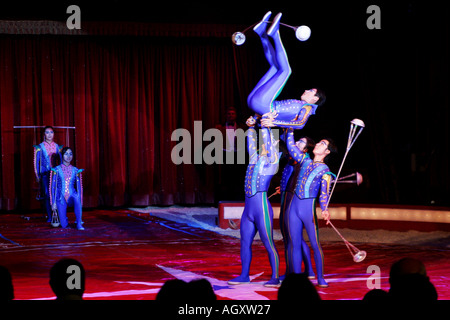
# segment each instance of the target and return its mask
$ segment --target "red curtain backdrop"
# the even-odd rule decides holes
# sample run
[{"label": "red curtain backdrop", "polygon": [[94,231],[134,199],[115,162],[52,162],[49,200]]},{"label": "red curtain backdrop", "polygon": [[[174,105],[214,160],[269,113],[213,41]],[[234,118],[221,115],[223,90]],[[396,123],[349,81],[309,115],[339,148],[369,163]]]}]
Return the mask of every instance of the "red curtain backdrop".
[{"label": "red curtain backdrop", "polygon": [[[214,179],[212,166],[194,164],[174,165],[171,160],[171,150],[179,142],[171,141],[172,131],[182,127],[193,133],[194,121],[202,121],[203,131],[222,121],[226,107],[235,106],[244,114],[247,108],[243,103],[256,80],[248,79],[252,67],[251,48],[241,48],[237,54],[229,38],[177,38],[137,37],[26,35],[5,35],[0,38],[0,68],[1,148],[1,210],[39,208],[39,203],[35,199],[37,186],[32,168],[33,144],[42,142],[41,129],[13,129],[13,126],[49,125],[58,126],[75,126],[76,130],[69,130],[69,138],[66,142],[67,130],[56,129],[55,142],[74,147],[74,165],[84,169],[84,207],[186,203],[214,203]],[[247,70],[239,70],[246,78],[238,79],[235,57],[247,63],[238,66]]]}]

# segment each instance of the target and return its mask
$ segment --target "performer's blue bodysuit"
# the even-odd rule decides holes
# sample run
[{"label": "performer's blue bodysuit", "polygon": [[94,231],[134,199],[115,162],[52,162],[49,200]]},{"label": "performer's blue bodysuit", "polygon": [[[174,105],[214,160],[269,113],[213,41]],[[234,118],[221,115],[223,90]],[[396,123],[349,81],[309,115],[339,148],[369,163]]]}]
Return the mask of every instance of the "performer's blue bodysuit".
[{"label": "performer's blue bodysuit", "polygon": [[51,202],[52,206],[56,202],[61,227],[65,228],[68,226],[67,209],[69,206],[73,206],[76,219],[77,227],[79,230],[83,230],[82,223],[82,209],[83,197],[82,174],[83,169],[78,169],[71,165],[67,166],[63,164],[52,169],[51,174],[50,192]]},{"label": "performer's blue bodysuit", "polygon": [[245,179],[245,206],[240,225],[241,241],[241,255],[242,271],[240,276],[228,282],[233,285],[247,283],[250,281],[249,275],[252,256],[252,243],[257,231],[267,251],[272,271],[271,279],[264,286],[279,286],[279,256],[274,244],[273,237],[273,211],[267,197],[267,193],[272,177],[277,173],[279,162],[279,154],[275,148],[271,130],[267,128],[262,128],[263,136],[263,150],[258,154],[257,147],[256,130],[252,127],[248,128],[247,142],[247,146],[250,158]]},{"label": "performer's blue bodysuit", "polygon": [[[310,115],[314,114],[317,107],[315,104],[309,104],[304,101],[292,99],[289,100],[275,101],[283,88],[291,73],[291,69],[289,63],[286,52],[282,43],[279,31],[279,20],[273,24],[266,34],[267,24],[270,14],[269,12],[258,25],[254,27],[254,31],[260,36],[266,58],[269,63],[270,67],[266,74],[262,77],[248,97],[247,101],[250,108],[256,113],[260,115],[270,112],[276,111],[279,115],[272,123],[278,127],[291,127],[295,129],[302,129],[305,125]],[[274,47],[269,38],[270,36],[274,42]]]},{"label": "performer's blue bodysuit", "polygon": [[[282,234],[284,243],[286,262],[286,275],[292,271],[289,265],[290,260],[287,259],[288,255],[288,234],[284,223],[285,219],[286,205],[290,203],[292,199],[293,193],[291,192],[286,192],[287,187],[295,167],[299,165],[292,157],[288,155],[288,161],[283,170],[280,185],[281,202],[280,207],[280,214],[279,218],[280,224],[280,230]],[[305,273],[311,278],[315,277],[313,269],[311,262],[311,258],[310,249],[306,242],[302,237],[302,254],[303,262],[305,266]],[[305,161],[310,161],[308,153],[305,153]]]},{"label": "performer's blue bodysuit", "polygon": [[62,162],[62,158],[61,151],[64,146],[60,146],[54,142],[51,143],[43,142],[38,145],[34,145],[34,169],[36,177],[39,179],[40,191],[40,198],[43,202],[43,206],[47,214],[47,222],[50,222],[52,217],[52,213],[50,201],[49,187],[50,181],[50,172],[52,168],[56,165],[54,157],[59,157],[60,164]]},{"label": "performer's blue bodysuit", "polygon": [[304,226],[314,252],[314,258],[316,266],[318,285],[324,287],[328,286],[323,276],[323,253],[319,242],[318,235],[317,218],[315,212],[315,200],[319,194],[319,201],[322,211],[327,209],[327,205],[332,174],[326,164],[319,162],[315,162],[308,158],[299,150],[295,144],[292,129],[289,129],[287,139],[289,152],[292,158],[299,163],[294,169],[286,191],[291,199],[290,203],[286,203],[284,222],[286,230],[288,242],[288,257],[290,271],[294,273],[300,273],[302,261],[302,239],[303,241],[302,231]]}]

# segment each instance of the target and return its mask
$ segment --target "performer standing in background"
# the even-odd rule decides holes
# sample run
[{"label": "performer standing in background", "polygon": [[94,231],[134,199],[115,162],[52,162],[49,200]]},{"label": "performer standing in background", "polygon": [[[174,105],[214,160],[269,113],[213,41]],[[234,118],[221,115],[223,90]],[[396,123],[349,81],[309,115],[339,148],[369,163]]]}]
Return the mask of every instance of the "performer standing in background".
[{"label": "performer standing in background", "polygon": [[[253,29],[260,37],[265,55],[270,67],[266,73],[260,80],[249,95],[247,101],[250,109],[257,114],[264,115],[272,111],[277,116],[273,116],[268,123],[262,122],[263,126],[268,127],[276,126],[279,127],[291,127],[295,129],[302,129],[305,125],[310,115],[315,114],[316,108],[324,103],[326,99],[324,92],[319,88],[315,88],[304,91],[300,100],[293,99],[278,101],[275,100],[283,88],[291,74],[291,70],[287,55],[281,40],[279,29],[281,13],[276,16],[269,29],[266,31],[271,12],[269,11],[263,18]],[[273,46],[269,38],[273,39],[274,44]]]},{"label": "performer standing in background", "polygon": [[61,151],[63,147],[54,142],[54,129],[50,126],[46,126],[44,129],[44,141],[38,145],[34,145],[34,169],[36,180],[39,184],[40,188],[40,198],[37,200],[41,200],[43,209],[44,209],[47,215],[47,222],[51,222],[52,218],[52,214],[49,191],[49,185],[50,181],[49,178],[51,169],[62,162]]},{"label": "performer standing in background", "polygon": [[58,214],[61,225],[64,229],[68,226],[67,209],[69,206],[73,206],[78,230],[84,230],[83,226],[82,217],[83,192],[82,179],[82,174],[83,169],[79,169],[71,165],[73,157],[72,151],[69,147],[65,147],[62,151],[63,163],[55,168],[52,169],[50,179],[50,195],[52,207],[53,210],[58,210]]},{"label": "performer standing in background", "polygon": [[305,227],[309,239],[314,252],[314,258],[316,266],[318,287],[329,287],[323,276],[323,253],[319,242],[318,235],[317,217],[315,211],[315,200],[319,195],[319,203],[322,210],[322,217],[328,221],[329,217],[327,206],[330,189],[331,179],[332,174],[325,163],[328,159],[329,155],[337,151],[332,139],[324,139],[315,145],[313,152],[314,156],[313,161],[304,161],[307,159],[305,154],[300,152],[295,143],[293,135],[293,129],[288,129],[287,139],[289,152],[293,159],[299,163],[296,167],[289,182],[287,189],[287,193],[292,193],[290,203],[286,203],[284,222],[288,241],[287,259],[289,260],[289,271],[295,273],[301,273],[302,255],[303,227]]},{"label": "performer standing in background", "polygon": [[247,146],[250,158],[245,179],[245,205],[240,225],[241,243],[241,260],[242,268],[241,275],[227,282],[231,285],[236,285],[250,282],[249,274],[252,257],[252,250],[251,246],[257,231],[267,251],[272,271],[272,275],[270,280],[263,285],[267,287],[277,287],[280,285],[279,276],[279,256],[273,240],[273,211],[267,197],[267,193],[272,177],[277,173],[279,162],[279,155],[276,148],[271,129],[267,128],[262,128],[262,138],[263,140],[262,149],[258,154],[255,125],[257,121],[251,116],[247,121],[247,125],[249,126],[247,138]]}]

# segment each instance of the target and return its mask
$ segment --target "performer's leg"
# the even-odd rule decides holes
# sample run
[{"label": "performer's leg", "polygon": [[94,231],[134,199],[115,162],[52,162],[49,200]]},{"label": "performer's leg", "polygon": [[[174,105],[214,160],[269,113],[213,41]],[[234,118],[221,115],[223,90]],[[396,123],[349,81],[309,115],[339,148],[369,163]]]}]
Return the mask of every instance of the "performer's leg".
[{"label": "performer's leg", "polygon": [[59,201],[57,201],[58,216],[59,216],[60,223],[62,228],[66,228],[68,226],[67,209],[67,204],[64,198],[63,200]]},{"label": "performer's leg", "polygon": [[45,173],[41,175],[40,180],[41,195],[43,196],[42,202],[42,206],[45,211],[47,215],[47,222],[51,222],[52,218],[52,211],[50,202],[49,187],[49,173]]},{"label": "performer's leg", "polygon": [[258,196],[261,203],[260,209],[263,210],[256,217],[255,215],[255,220],[261,240],[267,251],[270,264],[272,269],[272,273],[271,280],[266,283],[265,286],[279,286],[279,256],[274,244],[273,237],[273,211],[271,206],[267,198],[267,192],[261,192],[254,196]]},{"label": "performer's leg", "polygon": [[301,210],[302,200],[300,200],[294,195],[289,209],[288,225],[287,226],[289,237],[289,256],[290,262],[289,264],[290,272],[295,273],[301,273],[302,259],[302,249],[303,233],[302,235],[303,225],[302,221],[298,215],[299,210]]},{"label": "performer's leg", "polygon": [[252,248],[251,248],[253,240],[256,234],[256,228],[254,223],[251,219],[250,214],[251,207],[251,202],[246,199],[246,203],[245,205],[243,214],[241,218],[240,229],[240,241],[241,271],[241,275],[227,282],[229,283],[227,284],[234,285],[250,282],[250,276],[249,278],[251,259],[252,261]]},{"label": "performer's leg", "polygon": [[291,69],[288,60],[286,52],[282,43],[279,31],[279,16],[277,14],[278,20],[274,21],[268,32],[269,36],[273,38],[275,46],[275,51],[273,55],[274,60],[272,65],[276,67],[276,72],[269,77],[266,77],[264,83],[261,80],[249,96],[248,100],[248,104],[251,109],[257,113],[262,114],[272,111],[272,103],[280,93],[291,73]]},{"label": "performer's leg", "polygon": [[308,277],[309,278],[314,278],[315,276],[311,261],[311,254],[310,249],[304,238],[302,238],[302,258],[305,268],[305,273]]},{"label": "performer's leg", "polygon": [[285,276],[291,272],[290,269],[289,248],[290,244],[289,241],[288,220],[289,214],[289,210],[293,195],[292,192],[283,192],[282,195],[280,210],[280,215],[279,219],[280,223],[280,228],[283,238],[285,257],[286,270],[284,276],[280,276],[280,280],[284,280]]},{"label": "performer's leg", "polygon": [[[260,23],[255,26],[253,30],[259,35],[263,48],[264,53],[267,60],[269,64],[269,69],[259,81],[252,91],[248,97],[248,104],[251,108],[252,103],[251,103],[253,96],[263,84],[265,84],[276,72],[278,67],[276,63],[275,56],[275,50],[266,32],[268,24],[267,22],[270,16],[271,12],[269,11],[263,18]],[[267,110],[253,110],[261,115],[265,113],[270,111],[269,106]]]},{"label": "performer's leg", "polygon": [[319,241],[319,237],[317,224],[317,220],[315,216],[315,201],[311,201],[308,209],[301,212],[303,222],[309,238],[314,254],[314,258],[316,266],[317,277],[318,285],[322,287],[327,287],[328,285],[324,278],[323,272],[324,268],[324,261],[323,252]]},{"label": "performer's leg", "polygon": [[286,267],[285,275],[280,275],[280,280],[284,280],[285,276],[288,272],[288,266],[286,257],[287,255],[287,243],[285,227],[284,223],[285,215],[285,209],[286,205],[285,201],[286,197],[286,192],[282,192],[281,194],[280,211],[279,219],[280,229],[282,235],[284,248],[285,255]]},{"label": "performer's leg", "polygon": [[81,202],[79,197],[71,197],[73,200],[74,211],[76,218],[77,229],[80,230],[84,230],[84,228],[82,226],[83,222],[82,221],[82,209]]}]

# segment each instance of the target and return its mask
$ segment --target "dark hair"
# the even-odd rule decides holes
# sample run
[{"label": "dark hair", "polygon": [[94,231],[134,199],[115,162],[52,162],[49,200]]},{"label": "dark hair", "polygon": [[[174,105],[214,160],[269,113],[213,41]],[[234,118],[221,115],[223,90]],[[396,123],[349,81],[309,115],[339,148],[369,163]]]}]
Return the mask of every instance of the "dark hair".
[{"label": "dark hair", "polygon": [[315,103],[319,106],[320,106],[324,104],[326,100],[326,96],[324,90],[318,87],[315,87],[315,88],[317,91],[315,95],[316,96],[320,99]]},{"label": "dark hair", "polygon": [[43,135],[45,138],[45,131],[48,129],[52,129],[54,133],[54,131],[55,131],[53,127],[51,126],[45,126],[43,130]]},{"label": "dark hair", "polygon": [[321,300],[321,298],[315,287],[305,274],[290,273],[286,277],[282,283],[278,291],[278,295],[277,299],[282,303],[298,303],[299,301],[304,302],[310,302],[308,303],[319,301]]},{"label": "dark hair", "polygon": [[73,153],[73,151],[72,148],[68,147],[64,147],[61,152],[62,157],[67,151],[67,150],[71,149]]},{"label": "dark hair", "polygon": [[324,162],[327,163],[329,160],[331,158],[329,157],[338,153],[337,147],[333,139],[329,138],[324,138],[322,139],[328,141],[328,147],[327,149],[331,152],[324,158]]},{"label": "dark hair", "polygon": [[307,142],[305,147],[306,151],[309,155],[312,160],[314,158],[313,151],[313,150],[315,146],[315,141],[311,138],[304,136],[299,139],[305,138]]}]

